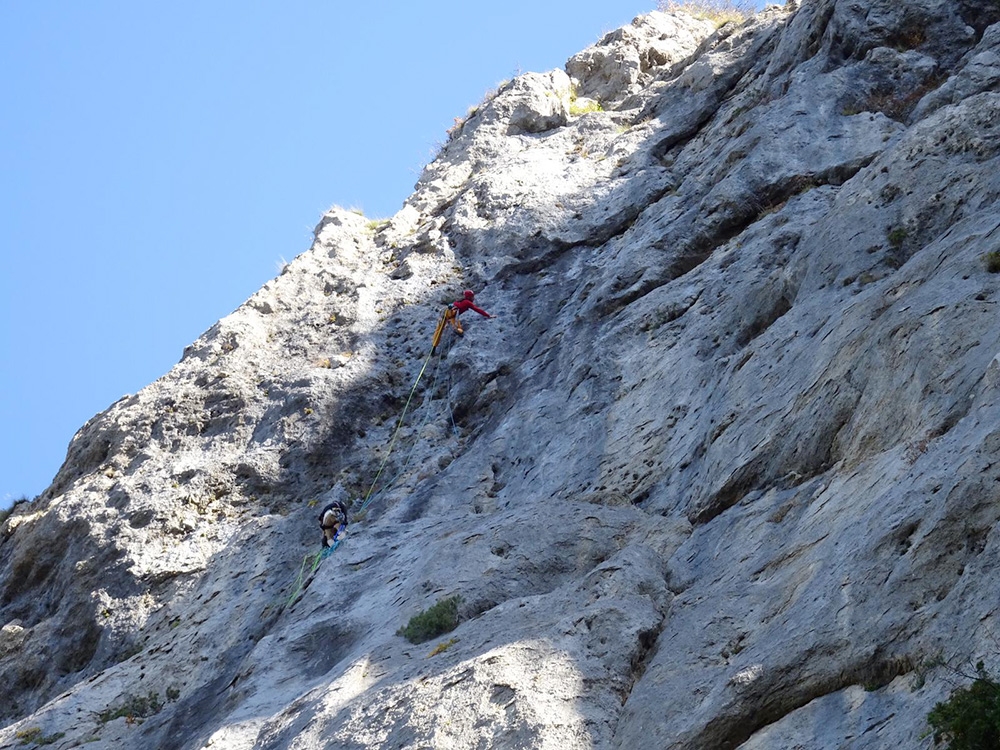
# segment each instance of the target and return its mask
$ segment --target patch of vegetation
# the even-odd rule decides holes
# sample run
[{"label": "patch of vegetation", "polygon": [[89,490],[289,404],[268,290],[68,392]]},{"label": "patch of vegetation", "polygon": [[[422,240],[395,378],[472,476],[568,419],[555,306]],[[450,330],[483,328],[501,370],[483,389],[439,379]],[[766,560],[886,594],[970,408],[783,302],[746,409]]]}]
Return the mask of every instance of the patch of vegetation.
[{"label": "patch of vegetation", "polygon": [[390,221],[389,219],[372,219],[367,222],[366,227],[369,231],[375,232],[384,227],[388,225]]},{"label": "patch of vegetation", "polygon": [[991,273],[1000,273],[1000,251],[990,251],[983,255],[983,259],[987,271]]},{"label": "patch of vegetation", "polygon": [[926,30],[925,26],[916,22],[910,22],[891,35],[886,41],[899,52],[903,52],[918,48],[927,41]]},{"label": "patch of vegetation", "polygon": [[465,117],[457,117],[453,118],[453,125],[446,130],[449,143],[460,135],[465,124],[474,117],[493,100],[498,96],[500,92],[510,81],[504,79],[493,88],[487,90],[479,104],[469,107]]},{"label": "patch of vegetation", "polygon": [[898,227],[887,232],[887,239],[891,247],[898,250],[903,244],[908,235],[906,228]]},{"label": "patch of vegetation", "polygon": [[459,136],[466,121],[466,118],[456,117],[453,120],[453,125],[445,130],[448,137],[448,142],[450,142]]},{"label": "patch of vegetation", "polygon": [[441,653],[444,653],[454,645],[460,641],[456,638],[452,638],[447,641],[440,644],[432,650],[428,656],[428,658],[432,657]]},{"label": "patch of vegetation", "polygon": [[569,114],[573,116],[577,116],[588,113],[595,112],[604,112],[603,108],[599,101],[584,98],[581,103],[575,96],[570,99]]},{"label": "patch of vegetation", "polygon": [[121,706],[115,708],[109,707],[98,714],[98,720],[102,723],[106,723],[118,718],[124,717],[129,720],[142,719],[157,714],[163,707],[163,703],[156,692],[150,691],[146,696],[129,695]]},{"label": "patch of vegetation", "polygon": [[15,738],[19,739],[21,745],[35,744],[36,745],[45,745],[52,744],[66,735],[61,731],[49,736],[44,735],[42,729],[38,727],[31,727],[15,733]]},{"label": "patch of vegetation", "polygon": [[932,657],[922,660],[914,666],[915,679],[911,690],[918,690],[924,687],[930,670],[943,666],[945,666],[945,662],[940,652]]},{"label": "patch of vegetation", "polygon": [[24,496],[14,501],[10,508],[4,509],[0,509],[0,525],[2,525],[15,509],[20,505],[30,502],[29,498]]},{"label": "patch of vegetation", "polygon": [[931,440],[930,436],[925,436],[917,440],[913,440],[906,443],[904,454],[904,459],[911,465],[915,463],[927,450]]},{"label": "patch of vegetation", "polygon": [[578,116],[586,113],[595,112],[603,112],[603,106],[596,100],[584,97],[580,97],[576,86],[572,85],[568,90],[569,108],[569,114],[572,116]]},{"label": "patch of vegetation", "polygon": [[981,660],[976,666],[976,676],[971,686],[954,690],[948,700],[937,704],[929,713],[927,717],[935,745],[945,741],[948,750],[983,750],[1000,749],[1000,685],[988,675]]},{"label": "patch of vegetation", "polygon": [[712,22],[718,28],[727,23],[742,23],[756,14],[756,5],[750,0],[660,0],[659,5],[659,10],[666,12],[684,11],[696,18]]},{"label": "patch of vegetation", "polygon": [[879,112],[896,121],[904,122],[924,96],[937,88],[946,80],[945,76],[936,74],[917,84],[902,88],[884,85],[878,86],[866,93],[860,92],[841,107],[841,114],[847,116],[855,115],[865,112]]},{"label": "patch of vegetation", "polygon": [[396,633],[407,639],[410,643],[417,644],[425,642],[445,633],[452,631],[458,624],[458,607],[461,602],[461,597],[456,595],[439,601],[423,612],[412,617],[405,627],[400,628]]},{"label": "patch of vegetation", "polygon": [[902,190],[896,185],[892,184],[888,184],[881,190],[880,195],[881,199],[887,204],[893,201],[901,194]]}]

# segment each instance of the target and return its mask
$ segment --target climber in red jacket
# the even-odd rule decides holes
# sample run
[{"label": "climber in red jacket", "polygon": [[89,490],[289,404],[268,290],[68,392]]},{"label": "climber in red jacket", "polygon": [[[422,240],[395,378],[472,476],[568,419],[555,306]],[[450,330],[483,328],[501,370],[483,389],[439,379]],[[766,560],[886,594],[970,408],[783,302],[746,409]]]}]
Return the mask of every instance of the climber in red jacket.
[{"label": "climber in red jacket", "polygon": [[465,290],[462,298],[448,305],[436,329],[432,344],[432,350],[436,350],[446,324],[450,324],[459,335],[463,335],[464,331],[458,318],[459,314],[468,310],[472,310],[487,318],[495,317],[474,304],[475,294],[470,290]]},{"label": "climber in red jacket", "polygon": [[462,299],[456,301],[450,305],[446,314],[446,322],[450,324],[456,331],[461,336],[464,332],[457,315],[470,309],[487,318],[494,317],[484,310],[474,304],[475,295],[473,291],[469,290],[465,290]]}]

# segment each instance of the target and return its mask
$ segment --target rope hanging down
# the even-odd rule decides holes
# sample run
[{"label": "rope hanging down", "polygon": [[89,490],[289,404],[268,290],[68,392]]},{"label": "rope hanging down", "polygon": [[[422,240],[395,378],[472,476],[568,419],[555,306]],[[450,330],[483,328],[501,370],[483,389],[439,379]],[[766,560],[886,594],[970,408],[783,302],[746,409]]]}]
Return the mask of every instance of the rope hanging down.
[{"label": "rope hanging down", "polygon": [[[342,540],[338,538],[333,545],[324,549],[319,552],[306,554],[303,559],[299,572],[293,587],[293,592],[286,602],[285,607],[287,607],[294,603],[297,598],[302,592],[307,585],[312,576],[318,568],[322,560],[328,557],[340,544]],[[305,571],[308,565],[308,572]]]},{"label": "rope hanging down", "polygon": [[[449,310],[447,307],[443,312],[436,327],[431,347],[414,382],[392,435],[386,453],[381,462],[371,485],[368,490],[357,513],[363,512],[375,499],[374,490],[391,454],[416,390],[432,357],[436,354],[447,320]],[[440,356],[434,368],[435,378],[430,391],[432,392],[437,383],[437,368],[440,363]],[[398,474],[387,486],[391,486],[398,478]],[[449,413],[451,412],[449,395]],[[452,415],[452,423],[454,419]]]},{"label": "rope hanging down", "polygon": [[[424,360],[410,391],[394,430],[384,457],[358,511],[363,512],[375,499],[375,488],[389,459],[417,388],[431,359],[436,352],[446,321],[447,309],[436,327],[431,349]],[[293,604],[307,586],[322,561],[332,554],[340,544],[343,539],[338,539],[333,545],[318,552],[305,554],[291,594],[285,606]],[[435,375],[432,391],[437,382],[437,373],[440,358],[438,358],[434,371]],[[398,474],[387,486],[391,486],[399,478]],[[451,414],[450,398],[449,394],[448,410]],[[451,424],[455,427],[453,414]],[[408,457],[406,463],[410,462]]]},{"label": "rope hanging down", "polygon": [[363,512],[373,500],[373,494],[378,481],[386,465],[391,454],[416,390],[429,362],[434,353],[432,349],[425,359],[421,368],[411,389],[389,443],[386,453],[381,462],[371,485],[358,512]]}]

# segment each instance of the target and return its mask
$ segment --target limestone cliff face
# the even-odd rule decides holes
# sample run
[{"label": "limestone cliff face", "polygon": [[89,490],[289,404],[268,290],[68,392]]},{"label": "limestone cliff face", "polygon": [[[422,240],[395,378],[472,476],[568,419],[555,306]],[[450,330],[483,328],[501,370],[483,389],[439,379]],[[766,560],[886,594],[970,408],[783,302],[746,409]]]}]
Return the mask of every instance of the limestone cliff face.
[{"label": "limestone cliff face", "polygon": [[[312,248],[190,347],[168,375],[92,419],[75,437],[53,486],[0,527],[0,748],[63,733],[53,746],[103,748],[872,748],[920,746],[926,712],[954,686],[948,665],[979,657],[999,669],[997,571],[1000,560],[1000,276],[988,273],[981,256],[1000,247],[1000,6],[986,0],[812,0],[719,28],[679,13],[646,15],[569,60],[564,71],[524,75],[504,86],[455,132],[398,214],[381,226],[339,209],[322,217]],[[475,316],[430,359],[370,505],[341,545],[296,594],[304,556],[317,550],[316,505],[340,498],[359,508],[383,460],[443,304],[471,287],[495,321]],[[413,647],[395,631],[436,600],[460,595],[460,627],[433,642]]]}]

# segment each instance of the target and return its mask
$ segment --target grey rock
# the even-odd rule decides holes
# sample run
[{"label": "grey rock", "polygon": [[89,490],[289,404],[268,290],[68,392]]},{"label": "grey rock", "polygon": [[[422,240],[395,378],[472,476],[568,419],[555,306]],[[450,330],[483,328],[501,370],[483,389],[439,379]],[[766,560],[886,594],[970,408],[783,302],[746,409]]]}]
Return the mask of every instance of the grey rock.
[{"label": "grey rock", "polygon": [[573,78],[579,96],[592,98],[609,107],[628,100],[659,75],[688,60],[714,29],[713,23],[684,14],[665,14],[655,13],[636,18],[631,24],[607,34],[596,44],[571,57],[566,64],[566,71]]},{"label": "grey rock", "polygon": [[[987,272],[981,256],[1000,249],[1000,96],[993,89],[997,35],[992,5],[819,0],[716,28],[681,14],[650,14],[570,59],[566,71],[521,76],[492,95],[457,128],[400,212],[381,227],[340,208],[321,217],[312,246],[240,307],[203,334],[166,375],[81,427],[53,484],[38,500],[17,507],[0,530],[0,678],[6,686],[0,747],[15,747],[26,728],[65,733],[64,746],[160,748],[455,747],[626,748],[919,747],[927,711],[953,689],[952,667],[982,658],[995,674],[1000,514],[1000,277]],[[450,596],[460,596],[458,628],[417,646],[396,633],[412,617]],[[435,357],[429,341],[444,306],[470,287],[493,320],[466,313],[464,337],[447,332]],[[346,540],[321,562],[316,507],[335,499],[352,505]],[[605,110],[573,113],[572,88]]]}]

